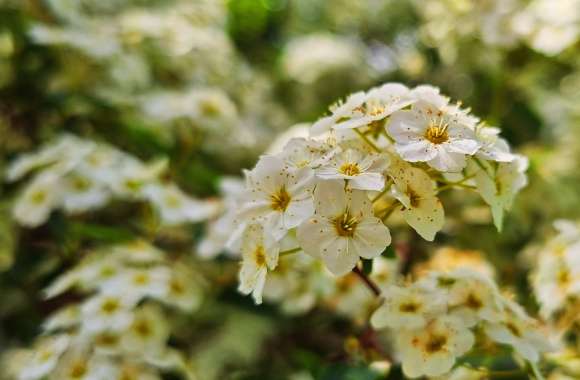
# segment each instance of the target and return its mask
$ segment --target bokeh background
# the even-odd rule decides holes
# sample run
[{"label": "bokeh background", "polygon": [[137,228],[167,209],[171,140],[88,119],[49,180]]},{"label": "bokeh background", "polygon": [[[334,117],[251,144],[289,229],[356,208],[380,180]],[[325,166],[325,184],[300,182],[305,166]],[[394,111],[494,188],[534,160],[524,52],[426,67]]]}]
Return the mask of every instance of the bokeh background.
[{"label": "bokeh background", "polygon": [[[448,223],[433,245],[427,245],[405,228],[393,234],[400,250],[413,250],[415,261],[426,261],[436,247],[445,246],[480,251],[496,269],[498,282],[518,295],[518,299],[532,311],[538,307],[529,291],[526,248],[550,235],[554,218],[580,218],[580,2],[570,0],[17,0],[0,0],[0,171],[23,152],[33,151],[66,132],[92,141],[105,142],[146,162],[165,157],[169,165],[164,178],[177,184],[191,196],[220,199],[220,181],[226,176],[240,177],[242,169],[250,167],[281,133],[298,123],[311,123],[324,114],[330,104],[352,92],[393,80],[411,86],[426,83],[435,85],[501,131],[515,150],[530,157],[529,184],[521,193],[500,234],[493,228],[488,210],[469,194],[456,194],[445,201]],[[79,262],[79,251],[145,236],[173,258],[188,264],[205,283],[203,305],[194,314],[171,314],[175,332],[170,343],[181,350],[196,369],[199,379],[374,379],[380,377],[366,367],[357,348],[349,346],[348,336],[360,334],[361,325],[330,307],[317,307],[302,316],[288,315],[274,305],[254,306],[251,300],[236,294],[238,262],[225,256],[203,261],[195,251],[207,228],[199,223],[158,229],[152,237],[148,232],[147,210],[141,202],[115,202],[96,211],[70,216],[56,210],[45,224],[34,228],[19,227],[10,211],[22,189],[22,183],[0,183],[0,355],[16,348],[30,346],[40,331],[41,322],[50,313],[75,299],[71,294],[48,301],[42,298],[42,289],[59,274]],[[390,378],[401,378],[395,370]]]}]

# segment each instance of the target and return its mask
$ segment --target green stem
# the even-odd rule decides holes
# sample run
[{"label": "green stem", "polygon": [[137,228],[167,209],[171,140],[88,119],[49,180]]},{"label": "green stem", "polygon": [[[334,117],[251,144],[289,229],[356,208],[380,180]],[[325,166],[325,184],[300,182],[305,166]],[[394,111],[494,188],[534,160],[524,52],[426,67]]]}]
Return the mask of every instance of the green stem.
[{"label": "green stem", "polygon": [[365,135],[359,130],[355,128],[354,131],[377,153],[381,153],[381,150]]},{"label": "green stem", "polygon": [[295,248],[279,252],[279,256],[289,255],[300,251],[303,249],[301,247],[297,247]]},{"label": "green stem", "polygon": [[389,191],[393,183],[393,181],[392,179],[388,179],[383,190],[372,199],[372,203],[374,204],[376,202]]}]

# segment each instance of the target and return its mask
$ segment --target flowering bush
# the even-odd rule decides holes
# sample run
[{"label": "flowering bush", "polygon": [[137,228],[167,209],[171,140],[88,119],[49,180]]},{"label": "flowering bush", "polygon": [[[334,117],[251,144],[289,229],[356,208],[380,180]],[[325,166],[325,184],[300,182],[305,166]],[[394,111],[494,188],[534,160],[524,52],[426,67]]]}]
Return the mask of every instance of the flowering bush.
[{"label": "flowering bush", "polygon": [[578,0],[258,0],[0,0],[0,295],[0,379],[13,380],[266,380],[529,379],[566,380],[579,378],[578,261],[580,206],[579,40],[580,8]]}]

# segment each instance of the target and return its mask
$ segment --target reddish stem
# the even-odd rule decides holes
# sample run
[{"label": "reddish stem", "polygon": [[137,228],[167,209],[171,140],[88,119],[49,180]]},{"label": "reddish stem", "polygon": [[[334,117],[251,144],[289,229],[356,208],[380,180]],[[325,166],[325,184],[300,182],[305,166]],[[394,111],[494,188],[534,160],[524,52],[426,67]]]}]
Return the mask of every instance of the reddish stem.
[{"label": "reddish stem", "polygon": [[381,291],[377,285],[365,274],[364,274],[358,266],[354,266],[356,267],[352,270],[353,274],[354,272],[376,296],[380,296],[381,292]]}]

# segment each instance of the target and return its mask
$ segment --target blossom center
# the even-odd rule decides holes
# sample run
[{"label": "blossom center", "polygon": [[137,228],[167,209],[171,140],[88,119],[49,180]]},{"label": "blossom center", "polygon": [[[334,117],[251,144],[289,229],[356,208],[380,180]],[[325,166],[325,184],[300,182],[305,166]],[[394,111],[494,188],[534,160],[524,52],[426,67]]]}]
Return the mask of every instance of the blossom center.
[{"label": "blossom center", "polygon": [[170,282],[170,289],[172,294],[176,295],[180,295],[184,293],[185,293],[185,287],[183,283],[178,280],[174,279],[173,278]]},{"label": "blossom center", "polygon": [[220,109],[219,105],[214,102],[207,100],[206,101],[202,101],[200,105],[201,113],[205,116],[210,117],[214,117],[220,114]]},{"label": "blossom center", "polygon": [[506,325],[506,327],[513,335],[517,337],[521,337],[522,335],[522,334],[519,328],[514,324],[512,322],[508,322]]},{"label": "blossom center", "polygon": [[344,163],[339,169],[340,173],[341,173],[347,176],[355,176],[361,173],[357,163]]},{"label": "blossom center", "polygon": [[345,212],[340,216],[334,219],[333,223],[337,234],[342,237],[352,237],[354,234],[357,226],[359,222],[357,218],[352,216],[347,212]]},{"label": "blossom center", "polygon": [[425,133],[424,137],[429,141],[434,144],[441,144],[447,142],[449,139],[448,128],[448,124],[442,122],[442,121],[438,124],[431,123],[428,127]]},{"label": "blossom center", "polygon": [[176,196],[172,194],[165,196],[165,201],[166,205],[170,208],[179,208],[181,205],[181,200]]},{"label": "blossom center", "polygon": [[32,203],[37,204],[43,204],[47,197],[47,194],[43,191],[36,191],[31,195],[31,199]]},{"label": "blossom center", "polygon": [[152,330],[150,325],[147,321],[141,320],[143,321],[138,321],[135,326],[135,329],[138,334],[142,337],[148,337],[152,334]]},{"label": "blossom center", "polygon": [[483,307],[483,303],[480,298],[476,295],[472,293],[470,293],[467,297],[465,303],[465,305],[469,308],[474,310],[478,310],[482,308]]},{"label": "blossom center", "polygon": [[266,262],[266,257],[263,246],[259,245],[254,252],[254,259],[257,266],[260,267],[264,266]]},{"label": "blossom center", "polygon": [[283,185],[277,192],[270,195],[271,207],[273,210],[282,212],[286,210],[291,200],[291,198]]},{"label": "blossom center", "polygon": [[87,178],[81,177],[77,177],[73,179],[73,186],[76,191],[81,192],[85,192],[90,189],[91,183]]},{"label": "blossom center", "polygon": [[415,313],[420,309],[421,305],[418,303],[413,301],[403,303],[399,306],[399,310],[404,313]]},{"label": "blossom center", "polygon": [[440,351],[443,350],[447,342],[447,337],[443,335],[434,334],[436,335],[431,335],[426,343],[425,348],[425,350],[429,353],[435,353]]},{"label": "blossom center", "polygon": [[419,194],[414,190],[410,187],[408,187],[406,193],[407,197],[408,196],[411,207],[415,208],[419,207],[421,198]]},{"label": "blossom center", "polygon": [[101,305],[101,309],[104,313],[109,314],[113,314],[120,306],[119,302],[117,300],[113,299],[108,299]]},{"label": "blossom center", "polygon": [[79,361],[73,365],[70,371],[70,377],[74,379],[75,378],[81,378],[86,374],[87,370],[87,366],[85,362],[83,361]]},{"label": "blossom center", "polygon": [[133,278],[133,283],[136,285],[144,285],[148,284],[150,279],[147,273],[137,273]]}]

